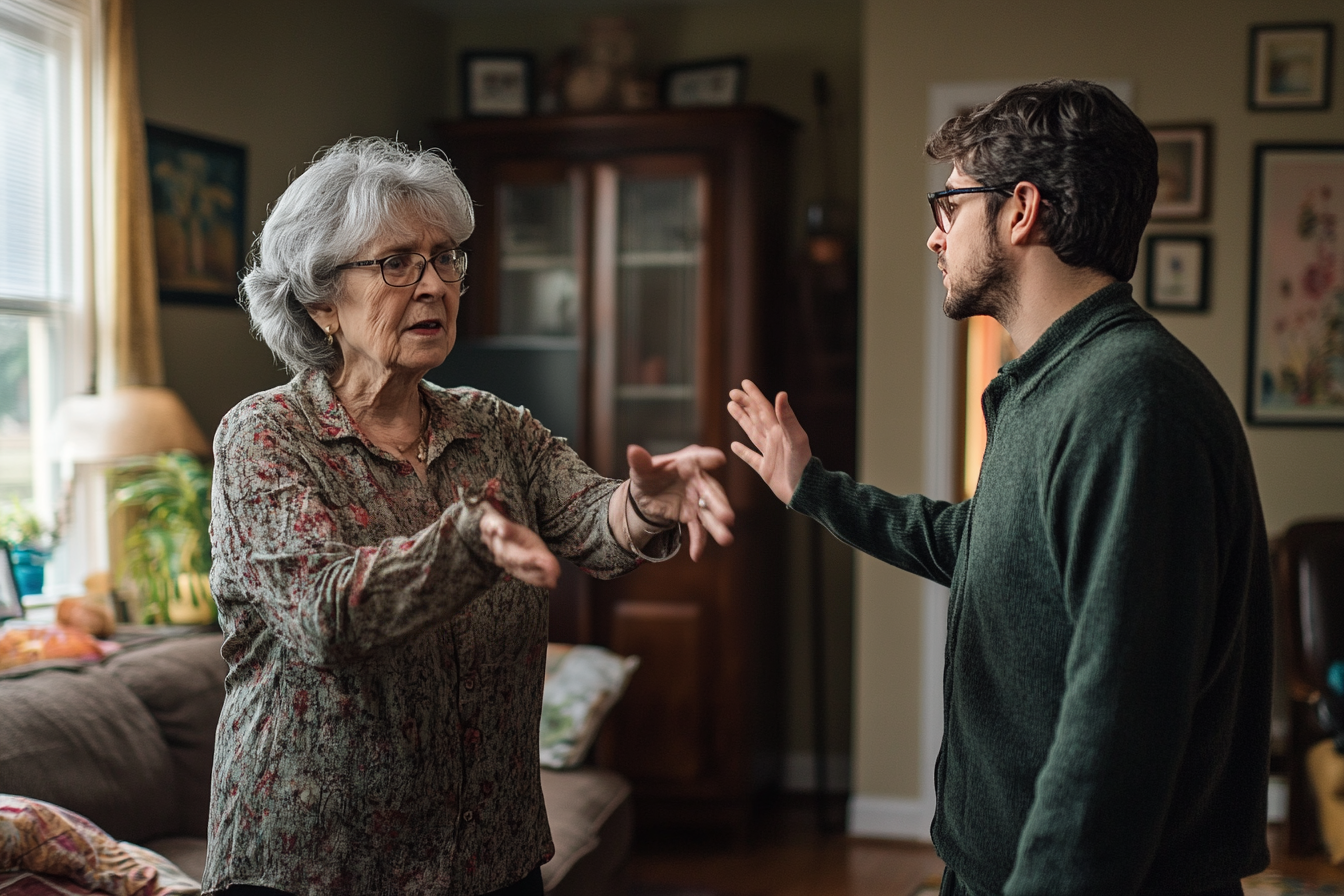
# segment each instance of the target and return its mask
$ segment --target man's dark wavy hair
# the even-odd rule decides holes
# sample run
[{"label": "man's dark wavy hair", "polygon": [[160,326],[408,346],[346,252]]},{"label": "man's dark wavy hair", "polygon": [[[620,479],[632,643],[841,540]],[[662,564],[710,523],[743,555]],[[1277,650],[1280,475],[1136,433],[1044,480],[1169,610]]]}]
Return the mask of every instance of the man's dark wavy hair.
[{"label": "man's dark wavy hair", "polygon": [[[1052,80],[1014,88],[993,101],[946,122],[926,143],[926,153],[935,160],[952,162],[960,172],[986,185],[1033,183],[1050,204],[1041,206],[1044,238],[1062,262],[1074,267],[1091,268],[1127,282],[1135,271],[1142,235],[1149,219],[1157,188],[1157,150],[1154,138],[1139,118],[1106,87],[1085,80]],[[987,193],[990,222],[997,216],[1007,196]]]}]

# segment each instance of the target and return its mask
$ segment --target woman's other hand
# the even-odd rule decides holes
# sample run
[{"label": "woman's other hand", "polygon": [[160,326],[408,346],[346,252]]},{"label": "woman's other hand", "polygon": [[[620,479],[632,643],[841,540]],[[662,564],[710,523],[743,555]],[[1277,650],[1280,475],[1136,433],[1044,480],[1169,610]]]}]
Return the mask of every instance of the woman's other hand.
[{"label": "woman's other hand", "polygon": [[788,504],[812,455],[808,438],[789,405],[786,393],[778,393],[773,404],[752,381],[744,379],[741,390],[733,389],[729,394],[728,411],[743,429],[757,451],[736,440],[730,444],[733,452],[756,471],[779,499]]},{"label": "woman's other hand", "polygon": [[528,584],[552,589],[557,585],[560,572],[559,562],[546,546],[538,534],[526,527],[510,520],[487,503],[479,525],[482,543],[491,551],[494,562],[513,578]]},{"label": "woman's other hand", "polygon": [[731,529],[735,516],[722,485],[708,474],[708,470],[723,466],[727,459],[719,449],[692,445],[675,452],[654,456],[637,444],[627,447],[631,495],[644,515],[656,521],[679,522],[687,525],[690,538],[690,553],[692,560],[698,560],[703,553],[707,532],[718,544],[726,546],[734,541]]}]

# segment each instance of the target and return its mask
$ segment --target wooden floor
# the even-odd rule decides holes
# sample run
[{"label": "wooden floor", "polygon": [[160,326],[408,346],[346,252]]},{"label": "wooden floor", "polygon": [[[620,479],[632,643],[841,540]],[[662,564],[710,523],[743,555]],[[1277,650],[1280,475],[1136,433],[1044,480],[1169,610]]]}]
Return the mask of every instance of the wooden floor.
[{"label": "wooden floor", "polygon": [[[848,837],[842,834],[819,834],[811,802],[795,798],[764,810],[743,841],[735,844],[721,834],[641,834],[637,838],[627,873],[632,895],[671,896],[674,888],[718,896],[909,896],[920,883],[940,874],[943,866],[930,845]],[[1271,870],[1312,883],[1344,883],[1344,869],[1331,866],[1324,857],[1308,859],[1284,856],[1279,846],[1281,830],[1270,826]]]}]

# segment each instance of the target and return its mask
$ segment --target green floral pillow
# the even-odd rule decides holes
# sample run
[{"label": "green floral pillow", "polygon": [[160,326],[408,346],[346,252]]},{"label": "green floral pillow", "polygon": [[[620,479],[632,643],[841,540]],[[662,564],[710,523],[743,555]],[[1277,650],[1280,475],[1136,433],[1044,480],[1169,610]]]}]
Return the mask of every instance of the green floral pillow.
[{"label": "green floral pillow", "polygon": [[540,762],[543,767],[555,769],[571,768],[582,763],[596,738],[606,715],[621,697],[631,676],[638,667],[639,657],[623,657],[605,648],[589,645],[550,644],[547,651],[546,672],[540,730]]}]

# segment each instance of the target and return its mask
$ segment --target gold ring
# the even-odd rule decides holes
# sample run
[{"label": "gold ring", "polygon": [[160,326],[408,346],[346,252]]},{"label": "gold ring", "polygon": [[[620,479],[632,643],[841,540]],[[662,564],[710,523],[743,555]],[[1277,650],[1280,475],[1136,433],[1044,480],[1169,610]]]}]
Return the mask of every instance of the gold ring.
[{"label": "gold ring", "polygon": [[698,507],[703,510],[703,509],[707,509],[707,502],[703,497],[698,500]]}]

